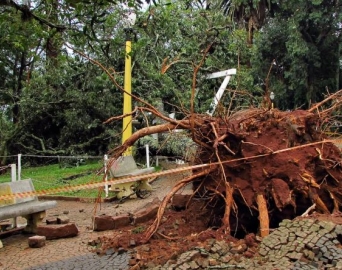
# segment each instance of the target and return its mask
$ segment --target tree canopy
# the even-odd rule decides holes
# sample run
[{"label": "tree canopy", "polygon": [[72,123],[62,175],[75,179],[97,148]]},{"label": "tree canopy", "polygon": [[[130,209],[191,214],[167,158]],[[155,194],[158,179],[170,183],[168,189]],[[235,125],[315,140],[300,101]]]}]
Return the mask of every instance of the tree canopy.
[{"label": "tree canopy", "polygon": [[[237,67],[239,73],[230,84],[222,102],[225,113],[233,109],[260,106],[263,96],[270,91],[275,92],[275,104],[282,109],[306,108],[312,104],[321,100],[327,92],[334,92],[341,88],[341,5],[339,1],[307,0],[298,2],[222,0],[210,1],[180,1],[68,0],[29,1],[0,0],[0,46],[1,50],[0,61],[1,128],[0,155],[5,163],[7,155],[19,153],[39,154],[43,155],[102,154],[121,141],[121,122],[104,123],[109,117],[122,114],[122,91],[125,56],[125,36],[123,22],[127,8],[134,9],[137,14],[137,21],[133,28],[135,37],[133,41],[132,60],[133,94],[152,104],[161,99],[167,112],[176,112],[177,117],[183,117],[190,108],[191,89],[194,85],[193,75],[197,66],[195,108],[198,113],[208,111],[212,98],[223,80],[217,79],[205,80],[205,74]],[[104,71],[88,59],[98,62],[113,75],[117,84],[113,83]]]}]

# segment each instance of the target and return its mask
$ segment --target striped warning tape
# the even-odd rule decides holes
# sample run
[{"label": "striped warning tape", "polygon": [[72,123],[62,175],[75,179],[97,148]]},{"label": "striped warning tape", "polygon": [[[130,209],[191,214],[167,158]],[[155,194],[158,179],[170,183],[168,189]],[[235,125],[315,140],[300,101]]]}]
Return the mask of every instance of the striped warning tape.
[{"label": "striped warning tape", "polygon": [[198,169],[216,165],[247,160],[255,159],[279,153],[286,152],[314,145],[317,145],[327,143],[331,143],[342,142],[342,139],[331,139],[297,146],[290,148],[282,149],[264,154],[248,157],[246,157],[229,160],[207,164],[203,164],[181,167],[158,172],[132,176],[127,176],[113,179],[106,181],[94,182],[71,186],[66,186],[48,189],[29,192],[17,193],[12,194],[0,195],[0,201],[6,200],[10,200],[16,198],[23,198],[53,194],[64,192],[97,188],[102,187],[106,185],[110,185],[127,183],[141,180],[151,178],[168,175],[175,173],[179,173],[185,171]]},{"label": "striped warning tape", "polygon": [[59,193],[64,192],[80,190],[91,189],[105,186],[106,185],[110,185],[127,183],[145,179],[155,177],[167,175],[186,171],[194,169],[202,168],[211,165],[209,164],[199,164],[201,165],[196,165],[184,167],[181,167],[164,171],[146,174],[132,176],[128,176],[112,179],[107,181],[95,182],[87,183],[78,185],[70,186],[66,186],[42,190],[27,192],[8,194],[4,195],[0,195],[0,201],[4,200],[8,200],[16,198],[25,198],[29,197],[46,195]]}]

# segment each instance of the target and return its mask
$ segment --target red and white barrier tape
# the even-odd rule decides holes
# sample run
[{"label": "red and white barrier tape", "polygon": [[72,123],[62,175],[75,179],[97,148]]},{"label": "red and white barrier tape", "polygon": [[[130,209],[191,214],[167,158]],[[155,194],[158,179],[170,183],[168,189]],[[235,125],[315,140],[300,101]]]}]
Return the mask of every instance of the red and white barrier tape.
[{"label": "red and white barrier tape", "polygon": [[8,200],[16,198],[25,198],[29,197],[46,195],[59,193],[64,192],[89,189],[103,187],[106,185],[110,185],[127,183],[155,177],[162,176],[175,173],[178,173],[194,169],[202,168],[210,165],[208,164],[200,164],[202,165],[197,165],[177,168],[153,173],[132,176],[128,176],[112,179],[107,181],[95,182],[87,183],[78,185],[70,186],[66,186],[48,189],[29,192],[16,193],[3,195],[0,195],[0,201],[4,200]]},{"label": "red and white barrier tape", "polygon": [[[202,164],[190,166],[176,168],[163,171],[146,174],[132,176],[128,176],[112,179],[107,181],[95,182],[87,183],[78,185],[70,186],[66,186],[48,189],[29,192],[17,193],[2,195],[0,195],[0,201],[6,200],[10,200],[16,198],[23,198],[53,194],[64,192],[82,190],[103,187],[106,185],[110,185],[127,183],[155,177],[163,176],[175,173],[178,173],[190,170],[198,169],[220,164],[220,162],[215,162],[215,163],[206,164]],[[301,145],[290,148],[282,149],[272,152],[265,154],[254,156],[229,160],[221,162],[223,164],[233,162],[255,159],[258,158],[298,149],[307,147],[308,146],[317,145],[327,143],[331,143],[342,142],[342,139],[333,139],[331,140],[325,140],[323,141],[310,143],[305,145]]]}]

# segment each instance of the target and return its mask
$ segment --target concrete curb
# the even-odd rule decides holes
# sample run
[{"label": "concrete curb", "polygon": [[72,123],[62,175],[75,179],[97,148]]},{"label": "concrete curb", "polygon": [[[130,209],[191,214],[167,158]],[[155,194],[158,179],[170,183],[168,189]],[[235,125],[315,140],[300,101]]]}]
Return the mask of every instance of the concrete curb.
[{"label": "concrete curb", "polygon": [[67,196],[55,195],[54,195],[41,195],[43,196],[38,196],[38,199],[41,200],[53,200],[70,201],[74,201],[78,202],[91,203],[100,202],[102,203],[107,202],[111,202],[117,200],[117,198],[116,197],[102,198],[100,200],[97,198],[76,197]]}]

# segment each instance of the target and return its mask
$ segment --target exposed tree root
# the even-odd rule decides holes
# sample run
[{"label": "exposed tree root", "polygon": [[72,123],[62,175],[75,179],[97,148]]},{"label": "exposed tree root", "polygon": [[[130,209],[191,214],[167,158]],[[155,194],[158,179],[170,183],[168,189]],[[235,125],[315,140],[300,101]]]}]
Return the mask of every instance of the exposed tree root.
[{"label": "exposed tree root", "polygon": [[163,200],[158,210],[157,216],[154,222],[147,230],[145,234],[145,238],[143,242],[147,242],[157,230],[162,218],[163,214],[168,203],[173,196],[175,194],[181,189],[188,184],[194,180],[195,178],[207,175],[211,172],[216,169],[216,166],[212,166],[199,172],[184,179],[179,182],[174,186],[170,192]]},{"label": "exposed tree root", "polygon": [[260,236],[266,236],[271,228],[277,226],[282,219],[302,215],[313,203],[317,212],[326,213],[340,211],[342,204],[342,166],[341,153],[338,147],[322,132],[324,123],[332,110],[328,109],[320,110],[321,106],[333,101],[334,110],[341,104],[342,96],[342,90],[334,95],[338,100],[330,98],[307,111],[303,110],[284,112],[277,110],[251,109],[238,112],[228,117],[213,117],[194,114],[182,120],[170,120],[164,117],[166,123],[158,126],[145,128],[138,131],[121,146],[113,150],[113,158],[118,157],[139,138],[148,134],[164,132],[178,128],[191,131],[191,137],[197,145],[197,154],[194,160],[194,164],[217,164],[207,169],[193,172],[193,175],[179,182],[164,199],[161,204],[155,221],[145,234],[145,241],[148,241],[157,230],[166,206],[176,192],[189,183],[193,183],[194,197],[209,198],[207,206],[213,215],[212,220],[221,220],[220,227],[227,233],[238,233],[242,231],[250,231],[257,232],[258,217],[260,226]]},{"label": "exposed tree root", "polygon": [[258,194],[257,197],[257,203],[259,212],[260,230],[260,236],[263,237],[269,235],[269,218],[267,206],[267,203],[263,195],[264,194]]}]

